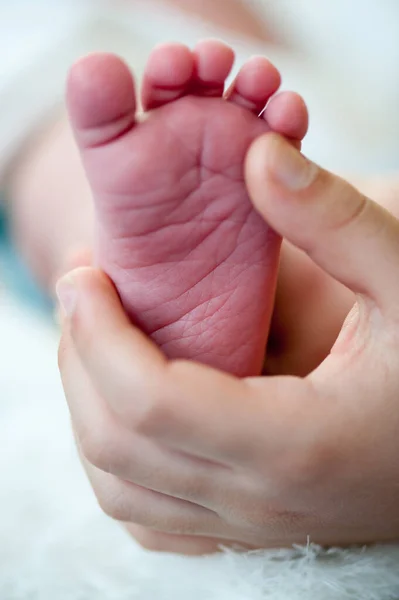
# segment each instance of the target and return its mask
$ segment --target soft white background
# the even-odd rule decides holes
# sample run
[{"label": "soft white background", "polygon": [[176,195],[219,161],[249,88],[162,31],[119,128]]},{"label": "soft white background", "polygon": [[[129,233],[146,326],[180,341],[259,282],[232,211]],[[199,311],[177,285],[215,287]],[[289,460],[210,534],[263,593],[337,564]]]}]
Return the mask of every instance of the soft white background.
[{"label": "soft white background", "polygon": [[[77,461],[56,366],[57,330],[48,322],[19,305],[5,290],[0,290],[0,597],[5,600],[49,599],[178,599],[258,600],[343,599],[383,600],[399,597],[399,549],[393,548],[345,553],[317,559],[310,548],[294,560],[272,560],[269,554],[243,558],[231,555],[202,559],[149,557],[134,546],[117,525],[105,518],[98,509]],[[268,9],[276,22],[286,30],[300,51],[290,53],[250,46],[242,40],[234,40],[240,59],[265,50],[282,67],[286,87],[296,87],[309,101],[313,125],[304,150],[323,164],[344,172],[388,170],[399,167],[399,2],[395,0],[277,0],[252,3],[261,11]],[[0,167],[45,104],[49,105],[60,95],[66,66],[82,49],[103,47],[119,49],[140,70],[148,49],[156,40],[175,39],[190,42],[214,30],[183,21],[179,16],[144,11],[114,16],[101,9],[101,2],[94,3],[28,0],[0,1]]]}]

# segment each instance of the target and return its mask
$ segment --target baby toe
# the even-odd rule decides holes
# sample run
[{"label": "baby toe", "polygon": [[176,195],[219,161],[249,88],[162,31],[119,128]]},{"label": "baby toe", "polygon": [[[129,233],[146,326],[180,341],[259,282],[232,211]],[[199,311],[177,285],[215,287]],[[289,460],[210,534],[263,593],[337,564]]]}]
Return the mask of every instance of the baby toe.
[{"label": "baby toe", "polygon": [[309,119],[307,107],[301,96],[293,92],[282,92],[272,98],[267,106],[263,116],[270,127],[273,131],[293,140],[301,141],[305,136],[307,132],[309,123]]},{"label": "baby toe", "polygon": [[216,40],[206,40],[198,43],[194,49],[195,71],[190,92],[196,95],[211,97],[221,97],[224,91],[225,81],[229,74],[234,63],[234,52],[228,45]]},{"label": "baby toe", "polygon": [[143,79],[142,94],[142,105],[145,110],[151,110],[178,99],[183,96],[187,92],[194,73],[194,56],[189,48],[181,44],[175,44],[170,43],[157,46],[151,54],[148,61]]},{"label": "baby toe", "polygon": [[127,65],[115,55],[104,53],[95,53],[80,59],[72,68],[69,74],[67,84],[67,101],[68,111],[73,130],[80,149],[107,144],[132,128],[135,123],[136,103],[135,84],[131,73]]},{"label": "baby toe", "polygon": [[266,58],[259,56],[255,56],[248,61],[241,69],[226,95],[226,99],[231,102],[249,110],[259,116],[272,95],[277,91],[281,83],[281,77],[279,71]]}]

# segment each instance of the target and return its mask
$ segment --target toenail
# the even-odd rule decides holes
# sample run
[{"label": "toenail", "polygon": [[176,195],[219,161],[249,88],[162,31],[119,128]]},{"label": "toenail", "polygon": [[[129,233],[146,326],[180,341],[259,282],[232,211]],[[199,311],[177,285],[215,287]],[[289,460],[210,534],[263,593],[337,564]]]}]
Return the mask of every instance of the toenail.
[{"label": "toenail", "polygon": [[293,191],[305,190],[315,180],[317,173],[317,166],[306,158],[297,150],[286,141],[279,140],[279,145],[276,151],[274,163],[273,167],[274,175],[281,185]]}]

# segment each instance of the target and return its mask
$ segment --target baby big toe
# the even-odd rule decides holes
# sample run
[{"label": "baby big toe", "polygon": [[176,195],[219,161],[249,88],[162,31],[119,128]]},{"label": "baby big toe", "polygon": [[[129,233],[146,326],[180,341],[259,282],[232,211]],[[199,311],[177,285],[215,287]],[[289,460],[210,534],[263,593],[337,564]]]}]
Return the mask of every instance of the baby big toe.
[{"label": "baby big toe", "polygon": [[72,68],[68,76],[67,89],[67,103],[70,119],[80,149],[108,144],[135,125],[136,99],[134,80],[128,67],[121,59],[111,54],[99,53],[90,55],[78,61]]}]

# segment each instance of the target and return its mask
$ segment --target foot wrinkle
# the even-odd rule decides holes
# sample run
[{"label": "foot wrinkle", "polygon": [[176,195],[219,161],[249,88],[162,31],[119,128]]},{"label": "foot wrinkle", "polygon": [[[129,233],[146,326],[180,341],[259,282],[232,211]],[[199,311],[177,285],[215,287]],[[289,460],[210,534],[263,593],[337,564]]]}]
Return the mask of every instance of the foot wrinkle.
[{"label": "foot wrinkle", "polygon": [[[99,142],[85,143],[85,149],[89,150],[93,150],[114,144],[127,135],[132,131],[136,124],[135,114],[129,114],[111,123],[107,126],[100,126],[94,129],[87,130],[87,133],[90,133],[90,137],[95,137],[95,131],[103,131],[102,136],[103,140]],[[117,130],[117,132],[110,136],[106,136],[105,133],[106,129],[114,129],[119,122],[123,128]],[[126,124],[122,123],[126,119]]]},{"label": "foot wrinkle", "polygon": [[180,81],[180,83],[172,84],[174,83],[168,84],[157,84],[150,80],[150,84],[153,89],[163,91],[181,91],[181,96],[183,96],[184,95],[188,85],[190,84],[190,80],[188,80],[182,84]]},{"label": "foot wrinkle", "polygon": [[[194,224],[211,225],[213,228],[206,237],[197,244],[195,246],[192,250],[193,251],[197,250],[198,246],[205,242],[207,238],[213,234],[219,226],[232,224],[241,226],[241,228],[246,228],[241,219],[236,220],[232,218],[221,220],[217,218],[207,217],[199,220],[199,214],[194,216],[192,220]],[[139,239],[148,236],[155,236],[165,230],[172,230],[176,228],[178,229],[187,224],[187,220],[182,220],[181,222],[173,220],[172,222],[166,222],[156,228],[148,229],[141,232],[134,232],[134,238]],[[130,241],[132,237],[132,233],[128,234],[118,234],[118,242],[126,241]]]},{"label": "foot wrinkle", "polygon": [[[204,300],[196,303],[184,312],[179,312],[179,316],[178,320],[183,319],[196,310],[200,308],[208,303],[218,299],[223,298],[223,295],[230,299],[231,293],[230,289],[226,291],[219,294],[209,296]],[[163,308],[167,307],[171,304],[174,304],[180,300],[186,295],[190,293],[195,291],[195,289],[202,281],[200,280],[192,286],[179,295],[174,297],[163,303]],[[176,320],[174,320],[162,325],[162,327],[154,329],[154,331],[161,330],[171,325],[175,324]],[[144,314],[151,314],[157,307],[151,309]],[[213,274],[209,272],[203,279],[203,280]]]},{"label": "foot wrinkle", "polygon": [[[165,230],[169,230],[171,229],[178,228],[178,229],[187,224],[187,220],[186,219],[180,222],[177,221],[167,222],[160,224],[156,227],[151,228],[140,231],[136,231],[133,233],[130,229],[129,233],[123,234],[122,233],[118,234],[118,242],[131,241],[133,235],[135,239],[138,239],[151,236],[155,236]],[[214,222],[210,219],[209,221],[204,222],[211,224]],[[154,209],[156,210],[156,206]]]},{"label": "foot wrinkle", "polygon": [[[249,221],[253,216],[253,212],[250,206],[245,215],[244,220],[241,225],[241,226],[237,232],[237,248],[249,242],[253,243],[255,233],[249,239],[247,232],[251,230]],[[264,237],[262,234],[262,238]]]},{"label": "foot wrinkle", "polygon": [[[205,244],[209,243],[209,239],[213,237],[220,228],[226,228],[227,226],[236,223],[226,220],[214,219],[206,219],[201,222],[212,227],[207,227],[207,231],[203,233],[195,243],[189,250],[182,249],[175,252],[176,256],[171,262],[175,264],[177,269],[180,262],[184,261],[200,264],[202,260],[192,256]],[[182,224],[166,223],[153,231],[147,230],[141,233],[135,232],[134,237],[137,239],[142,239],[146,237],[155,237],[164,230],[180,229]],[[222,255],[218,260],[214,260],[210,268],[209,272],[215,269],[228,260],[236,248],[232,248],[229,252]],[[129,234],[119,233],[115,243],[126,243],[131,242],[132,234],[131,229]],[[155,261],[153,257],[152,267],[154,264],[165,264],[163,259]],[[187,225],[185,221],[183,225]],[[193,222],[196,225],[195,219]],[[188,230],[189,233],[193,230]],[[184,236],[187,238],[187,234]]]},{"label": "foot wrinkle", "polygon": [[[205,161],[203,161],[201,167],[201,172],[208,172],[212,176],[221,176],[227,179],[232,182],[237,183],[244,184],[244,178],[243,174],[238,175],[232,174],[237,172],[237,171],[242,173],[242,165],[237,163],[237,164],[230,165],[230,167],[222,172],[219,170],[215,170],[212,166],[205,164]],[[202,175],[201,180],[206,183],[209,177],[203,177]]]},{"label": "foot wrinkle", "polygon": [[[183,313],[179,312],[178,321],[188,325],[192,322],[187,318],[195,312],[199,312],[200,307],[205,307],[205,311],[199,319],[197,315],[193,316],[192,320],[194,324],[198,325],[215,317],[220,311],[224,309],[227,304],[232,301],[238,290],[238,288],[231,285],[227,291],[217,293],[213,293],[213,289],[208,297],[204,300],[195,304],[184,312]],[[176,324],[176,321],[173,320],[151,331],[151,334],[159,333]],[[215,327],[217,331],[224,328],[223,324],[220,328],[220,324],[230,319],[227,317],[222,317],[218,324]],[[181,299],[181,295],[180,295],[163,304],[164,308],[170,304],[174,304],[177,300]],[[185,292],[188,293],[195,290],[195,288],[200,282]],[[215,309],[209,312],[215,303],[220,305]],[[221,304],[217,301],[223,300]],[[228,281],[231,284],[231,280]]]},{"label": "foot wrinkle", "polygon": [[228,101],[232,102],[237,105],[245,109],[250,111],[259,110],[258,117],[262,113],[266,106],[266,102],[258,101],[259,102],[252,101],[244,97],[237,92],[235,92],[228,97]]},{"label": "foot wrinkle", "polygon": [[[231,346],[227,347],[223,350],[224,346],[218,345],[213,343],[216,337],[215,333],[209,336],[209,332],[204,331],[200,334],[196,332],[182,335],[181,332],[178,337],[171,337],[166,343],[159,343],[164,352],[167,347],[182,339],[187,342],[193,339],[193,344],[196,348],[196,351],[190,355],[190,360],[197,361],[204,363],[204,357],[218,357],[224,360],[227,356],[231,359],[242,354],[242,349],[247,345],[243,344],[239,344],[233,348]],[[208,334],[207,339],[203,341],[203,334]],[[251,348],[252,344],[246,344]],[[199,345],[199,341],[203,342]]]},{"label": "foot wrinkle", "polygon": [[[191,339],[195,340],[195,345],[198,349],[197,356],[208,350],[209,352],[209,346],[212,346],[212,342],[217,336],[218,331],[214,330],[212,332],[207,330],[206,323],[197,321],[193,322],[188,321],[184,321],[176,337],[167,334],[169,338],[167,342],[159,342],[163,347],[174,342],[178,342],[179,340],[190,341]],[[161,328],[151,334],[156,339],[161,334],[167,332],[169,328],[173,328],[174,323]],[[215,350],[215,355],[223,356],[223,353],[219,354],[218,350]],[[207,339],[203,340],[204,334],[208,336]],[[197,331],[199,327],[202,331]],[[193,355],[190,359],[194,359]],[[228,351],[230,355],[230,349]]]},{"label": "foot wrinkle", "polygon": [[[95,186],[93,190],[100,202],[109,207],[112,212],[119,211],[131,213],[160,208],[166,209],[170,206],[174,210],[179,209],[183,203],[193,194],[198,192],[198,186],[197,181],[190,181],[190,179],[198,179],[194,172],[198,171],[197,167],[192,167],[189,171],[178,180],[173,186],[179,188],[174,192],[170,192],[171,184],[167,195],[162,191],[162,187],[158,184],[154,184],[153,187],[144,191],[136,190],[134,194],[130,192],[112,192],[102,189],[100,193]],[[190,183],[185,183],[186,178]],[[181,188],[187,190],[182,192]],[[180,199],[184,196],[183,200]]]},{"label": "foot wrinkle", "polygon": [[[185,288],[183,292],[174,297],[174,302],[176,302],[182,298],[186,295],[191,291],[194,291],[196,287],[202,283],[211,276],[215,271],[219,265],[217,265],[209,268],[201,278],[197,281],[196,281],[194,285],[190,285],[189,287]],[[191,312],[190,310],[186,312]]]},{"label": "foot wrinkle", "polygon": [[190,89],[189,94],[195,96],[201,96],[207,98],[222,98],[224,91],[224,85],[212,83],[202,82],[202,81],[194,85]]},{"label": "foot wrinkle", "polygon": [[197,152],[192,150],[192,148],[188,147],[180,131],[177,131],[177,127],[172,127],[170,120],[165,122],[165,126],[169,131],[169,132],[177,141],[184,149],[188,155],[192,157],[194,164],[200,164],[200,158]]},{"label": "foot wrinkle", "polygon": [[[189,335],[185,333],[194,327],[202,327],[210,320],[214,318],[217,314],[228,302],[230,298],[230,294],[226,291],[225,293],[203,301],[179,316],[178,322],[182,324],[182,328],[179,332],[179,339],[186,339],[190,337],[200,335],[197,331]],[[151,335],[155,335],[160,333],[175,325],[177,322],[170,322],[151,331]],[[215,300],[219,300],[225,296],[227,298],[224,300],[222,305],[210,314],[208,311],[210,310],[210,306]],[[205,307],[205,313],[200,320],[194,315],[191,321],[188,317],[195,311],[196,311],[202,307]],[[227,317],[222,320],[228,322]]]},{"label": "foot wrinkle", "polygon": [[[162,207],[163,208],[168,207],[168,205],[175,205],[177,201],[174,197],[169,199],[170,200],[166,199],[156,203],[154,203],[149,200],[145,204],[134,206],[118,205],[113,198],[112,204],[112,208],[113,214],[119,212],[123,212],[124,216],[127,213],[141,213],[144,211],[156,210]],[[118,198],[123,202],[124,197],[131,202],[132,198],[131,194],[130,197],[127,194],[125,195],[119,195]],[[106,202],[105,197],[100,200]],[[162,225],[159,227],[162,228]]]},{"label": "foot wrinkle", "polygon": [[[174,296],[163,302],[162,305],[164,309],[174,304],[183,298],[183,297],[191,292],[195,292],[195,287],[203,282],[200,281],[195,283],[177,296]],[[240,287],[233,284],[239,279],[242,274],[242,271],[246,269],[244,265],[241,269],[235,268],[231,268],[231,273],[234,270],[238,272],[236,274],[232,274],[229,280],[230,288],[225,292],[230,298],[234,295],[236,290]],[[145,314],[150,318],[153,312],[158,310],[158,306],[149,309]],[[193,311],[198,307],[202,305],[195,302],[195,305],[189,308],[185,314],[187,314]],[[176,270],[175,264],[172,268],[167,270],[167,273]],[[220,294],[213,297],[218,298],[223,297],[223,292]],[[158,279],[164,276],[162,274]],[[179,311],[179,319],[181,314]],[[175,322],[175,319],[170,323]],[[155,282],[156,278],[152,281]]]},{"label": "foot wrinkle", "polygon": [[[227,223],[223,221],[217,221],[214,228],[207,232],[204,236],[188,254],[186,259],[190,259],[193,252],[197,252],[199,248],[205,244],[210,237],[214,236],[215,232]],[[212,270],[213,270],[228,259],[232,252],[229,252],[227,256],[222,259],[216,260],[216,263]]]},{"label": "foot wrinkle", "polygon": [[[208,277],[213,273],[217,272],[219,268],[229,262],[233,256],[245,242],[243,241],[232,246],[231,250],[206,273],[194,284],[183,290],[178,296],[174,296],[173,299],[167,301],[163,306],[167,306],[169,302],[175,302],[179,300],[191,290],[193,290],[199,285]],[[255,262],[249,257],[248,262],[246,261],[234,265],[235,275],[232,267],[230,270],[230,281],[231,283],[239,279],[243,271],[264,265],[259,261]],[[165,271],[151,282],[155,283],[159,279],[164,277],[167,273],[175,271],[179,268],[179,264],[174,260],[172,261],[162,261],[162,268],[166,265],[171,264],[170,268]],[[201,264],[203,260],[199,259],[190,258],[190,255],[207,240],[205,239],[188,253],[185,257],[181,258],[181,261],[190,261],[193,266],[197,263]],[[144,266],[138,266],[134,268],[138,270],[144,268],[148,268],[148,265]],[[218,225],[222,225],[223,223],[218,223]],[[215,233],[216,229],[215,230],[210,233]],[[252,252],[250,256],[254,256]],[[150,266],[154,266],[152,263]]]},{"label": "foot wrinkle", "polygon": [[[160,190],[161,186],[157,184],[144,191],[136,190],[134,194],[131,192],[109,192],[103,189],[97,192],[97,196],[101,202],[108,203],[113,210],[120,210],[132,212],[161,207],[169,205],[181,205],[184,200],[180,200],[181,196],[190,196],[197,191],[198,187],[194,182],[188,186],[190,189],[183,193],[179,188],[173,194],[169,191],[167,195]],[[185,188],[183,184],[185,179],[189,179],[193,177],[193,171],[198,170],[194,167],[173,184],[177,186]],[[152,197],[160,198],[160,201],[154,201]],[[95,194],[97,190],[94,186],[93,190]],[[119,199],[120,205],[117,202]]]}]

